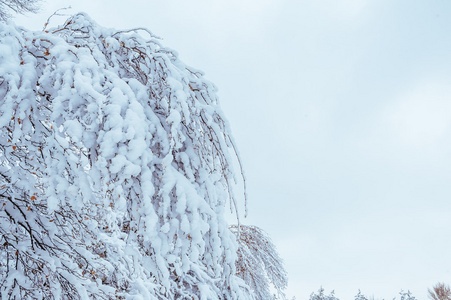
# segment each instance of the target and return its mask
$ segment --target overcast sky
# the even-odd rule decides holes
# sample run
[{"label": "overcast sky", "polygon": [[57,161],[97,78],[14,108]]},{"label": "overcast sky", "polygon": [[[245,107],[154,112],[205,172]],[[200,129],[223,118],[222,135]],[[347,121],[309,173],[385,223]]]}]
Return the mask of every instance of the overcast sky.
[{"label": "overcast sky", "polygon": [[368,296],[391,299],[402,289],[410,289],[418,299],[426,299],[427,289],[438,281],[451,282],[451,0],[177,0],[47,0],[40,14],[16,18],[15,23],[31,29],[41,29],[47,18],[55,9],[71,5],[71,12],[85,11],[102,26],[119,28],[146,27],[164,39],[163,44],[176,50],[185,63],[203,71],[218,87],[222,107],[229,120],[244,163],[247,176],[250,217],[244,222],[259,226],[270,234],[285,262],[289,277],[288,295],[303,300],[322,285],[328,291],[333,289],[341,300],[352,299],[359,289]]}]

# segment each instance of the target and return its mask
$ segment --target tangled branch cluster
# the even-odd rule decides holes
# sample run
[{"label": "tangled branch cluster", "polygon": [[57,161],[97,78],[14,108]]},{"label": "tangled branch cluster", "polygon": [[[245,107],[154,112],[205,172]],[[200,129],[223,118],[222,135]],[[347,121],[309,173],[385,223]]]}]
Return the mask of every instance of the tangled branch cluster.
[{"label": "tangled branch cluster", "polygon": [[20,13],[33,12],[37,12],[38,8],[37,4],[41,1],[39,0],[0,0],[0,21],[5,21],[11,17],[11,13]]}]

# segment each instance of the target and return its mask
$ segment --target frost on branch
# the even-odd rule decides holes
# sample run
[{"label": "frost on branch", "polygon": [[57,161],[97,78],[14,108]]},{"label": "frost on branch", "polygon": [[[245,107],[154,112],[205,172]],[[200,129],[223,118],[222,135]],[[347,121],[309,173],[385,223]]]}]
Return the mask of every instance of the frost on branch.
[{"label": "frost on branch", "polygon": [[65,24],[48,32],[34,32],[0,23],[0,299],[255,299],[249,287],[236,273],[237,245],[234,234],[229,230],[223,216],[224,206],[229,201],[236,206],[231,186],[237,180],[229,150],[234,148],[228,126],[218,105],[214,85],[203,79],[201,73],[184,65],[172,51],[161,46],[152,35],[148,40],[135,31],[117,31],[100,27],[82,13],[67,20]]},{"label": "frost on branch", "polygon": [[0,0],[0,21],[4,21],[10,18],[11,16],[11,12],[18,13],[33,12],[37,12],[38,8],[37,4],[41,1],[39,0]]},{"label": "frost on branch", "polygon": [[244,280],[251,288],[255,293],[258,299],[272,299],[273,297],[270,291],[270,286],[274,287],[280,297],[285,298],[283,291],[287,287],[288,278],[281,259],[278,254],[274,245],[266,233],[259,228],[255,226],[240,225],[240,230],[238,230],[238,226],[234,225],[229,228],[236,234],[238,241],[238,258],[236,264],[238,276]]}]

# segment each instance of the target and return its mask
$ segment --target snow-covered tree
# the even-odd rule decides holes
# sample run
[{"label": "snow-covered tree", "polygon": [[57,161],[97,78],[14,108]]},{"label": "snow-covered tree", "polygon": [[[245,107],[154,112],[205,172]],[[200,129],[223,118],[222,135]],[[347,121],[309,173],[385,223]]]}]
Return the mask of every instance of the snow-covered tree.
[{"label": "snow-covered tree", "polygon": [[[329,295],[325,295],[325,291],[323,287],[319,287],[321,288],[316,292],[318,293],[312,293],[310,296],[310,300],[339,300],[335,295],[333,290]],[[402,290],[399,292],[400,298],[398,299],[402,300],[418,300],[412,295],[413,294],[409,291],[406,292]],[[369,298],[362,294],[360,290],[359,290],[357,295],[353,298],[356,300],[361,300],[376,299],[373,297]],[[392,299],[395,300],[397,299],[396,297]]]},{"label": "snow-covered tree", "polygon": [[11,17],[11,13],[16,13],[35,12],[39,9],[38,8],[37,4],[41,1],[39,0],[0,0],[0,21],[4,21]]},{"label": "snow-covered tree", "polygon": [[332,290],[329,295],[326,295],[325,292],[324,288],[322,286],[318,289],[317,293],[312,293],[310,296],[309,300],[339,300],[339,299],[335,297],[335,292]]},{"label": "snow-covered tree", "polygon": [[354,300],[368,300],[368,298],[364,295],[361,293],[360,288],[358,291],[358,294],[356,295]]},{"label": "snow-covered tree", "polygon": [[[228,203],[239,213],[233,189],[241,174],[234,165],[239,161],[229,127],[219,106],[214,85],[204,79],[202,73],[183,64],[174,52],[160,45],[159,40],[145,29],[121,31],[100,27],[85,14],[77,14],[66,21],[62,26],[41,32],[33,32],[12,25],[0,24],[0,299],[256,299],[253,290],[236,269],[236,262],[240,254],[235,235],[228,227],[224,215]],[[267,273],[277,289],[285,286],[271,272]],[[270,256],[266,261],[259,255],[256,261],[276,265]]]},{"label": "snow-covered tree", "polygon": [[[404,292],[406,291],[401,290],[400,294],[399,292],[400,298],[400,300],[417,300],[412,294],[410,291]],[[396,299],[395,297],[394,300]]]}]

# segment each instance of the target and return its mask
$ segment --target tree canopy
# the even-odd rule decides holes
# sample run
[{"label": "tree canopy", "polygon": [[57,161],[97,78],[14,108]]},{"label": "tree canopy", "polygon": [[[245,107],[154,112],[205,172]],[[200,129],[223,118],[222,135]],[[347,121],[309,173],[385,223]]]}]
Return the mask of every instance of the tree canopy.
[{"label": "tree canopy", "polygon": [[0,23],[0,284],[1,299],[255,299],[254,290],[237,273],[238,245],[236,236],[229,228],[224,215],[228,205],[238,213],[238,205],[233,188],[242,175],[236,165],[239,161],[229,127],[218,104],[215,86],[203,78],[203,73],[182,63],[173,51],[162,46],[157,38],[145,29],[119,31],[99,26],[85,14],[77,14],[58,27],[42,32],[35,32]]}]

